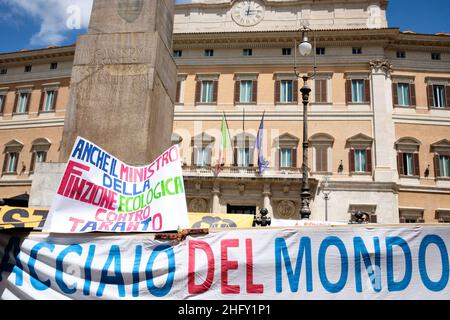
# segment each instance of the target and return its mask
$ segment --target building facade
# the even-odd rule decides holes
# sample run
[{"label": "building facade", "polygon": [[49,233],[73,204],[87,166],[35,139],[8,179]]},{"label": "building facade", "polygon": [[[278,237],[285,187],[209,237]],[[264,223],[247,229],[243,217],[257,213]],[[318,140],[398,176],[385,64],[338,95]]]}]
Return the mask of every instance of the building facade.
[{"label": "building facade", "polygon": [[[194,0],[189,4],[178,5],[176,9],[173,50],[178,72],[173,141],[181,146],[189,211],[201,212],[254,214],[266,207],[274,218],[299,219],[302,157],[303,107],[299,90],[304,83],[294,75],[295,41],[300,41],[300,28],[305,25],[314,30],[315,56],[296,58],[300,73],[313,73],[315,63],[317,74],[308,84],[312,90],[308,112],[309,142],[308,167],[312,190],[311,219],[348,222],[356,210],[366,211],[378,223],[450,222],[450,36],[446,34],[423,35],[388,27],[386,16],[388,1],[342,0],[313,1],[295,0]],[[0,142],[3,152],[0,158],[3,168],[0,184],[0,199],[30,191],[35,161],[57,162],[75,46],[0,54],[0,97],[1,101]],[[221,141],[221,123],[225,115],[229,127],[231,146],[225,150],[225,159],[218,174],[219,148]],[[255,146],[264,113],[263,153],[270,166],[260,175],[258,168],[258,151]]]}]

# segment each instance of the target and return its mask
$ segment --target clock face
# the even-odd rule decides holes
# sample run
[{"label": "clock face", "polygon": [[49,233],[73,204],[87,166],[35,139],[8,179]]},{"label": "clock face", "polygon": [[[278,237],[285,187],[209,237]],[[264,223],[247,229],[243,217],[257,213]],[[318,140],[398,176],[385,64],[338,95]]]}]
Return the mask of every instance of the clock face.
[{"label": "clock face", "polygon": [[232,10],[232,17],[236,23],[242,26],[253,26],[261,22],[264,17],[265,11],[264,4],[258,0],[239,0],[234,3]]}]

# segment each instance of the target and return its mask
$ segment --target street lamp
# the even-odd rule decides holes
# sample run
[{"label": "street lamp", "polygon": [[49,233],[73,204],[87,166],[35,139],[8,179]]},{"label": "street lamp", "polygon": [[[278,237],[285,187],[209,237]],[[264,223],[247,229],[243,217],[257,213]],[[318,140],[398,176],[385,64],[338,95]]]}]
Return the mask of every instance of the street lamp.
[{"label": "street lamp", "polygon": [[[297,78],[303,78],[303,87],[299,90],[302,94],[303,110],[303,154],[302,175],[301,206],[300,214],[302,220],[308,220],[311,214],[310,203],[311,195],[308,176],[308,150],[309,146],[308,137],[308,125],[307,127],[308,116],[307,112],[309,100],[309,96],[311,92],[311,88],[308,85],[308,80],[314,79],[316,72],[316,47],[314,34],[313,30],[303,25],[303,29],[298,30],[302,32],[302,40],[298,47],[299,52],[302,57],[310,56],[313,51],[314,57],[313,75],[307,75],[309,74],[301,75],[297,68],[297,44],[295,40],[294,68],[294,72]],[[314,46],[310,43],[308,35],[309,31],[312,33],[314,41]]]},{"label": "street lamp", "polygon": [[331,190],[325,190],[327,189],[329,185],[329,181],[330,177],[328,175],[324,177],[324,180],[322,188],[322,192],[324,197],[325,203],[325,221],[328,221],[328,202],[330,199]]}]

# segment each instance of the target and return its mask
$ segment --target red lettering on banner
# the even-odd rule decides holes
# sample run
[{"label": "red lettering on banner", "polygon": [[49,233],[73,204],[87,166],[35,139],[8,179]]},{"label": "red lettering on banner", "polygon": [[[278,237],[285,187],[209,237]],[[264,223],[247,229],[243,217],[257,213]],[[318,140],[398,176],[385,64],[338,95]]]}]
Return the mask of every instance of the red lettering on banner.
[{"label": "red lettering on banner", "polygon": [[77,228],[79,224],[84,224],[85,220],[79,219],[72,217],[71,218],[70,216],[69,221],[73,223],[72,227],[70,232],[76,232]]},{"label": "red lettering on banner", "polygon": [[87,166],[78,163],[74,161],[69,161],[67,167],[67,168],[61,182],[58,192],[59,195],[64,195],[64,191],[65,191],[68,185],[69,180],[72,174],[78,176],[82,176],[84,170],[85,171],[89,172],[90,168]]},{"label": "red lettering on banner", "polygon": [[[191,294],[200,294],[204,293],[210,289],[214,280],[214,274],[215,264],[214,255],[212,250],[208,243],[202,241],[198,241],[191,240],[189,243],[189,248],[188,277],[188,292]],[[196,250],[202,250],[205,252],[207,259],[208,269],[206,278],[204,282],[200,284],[196,284],[195,282]]]},{"label": "red lettering on banner", "polygon": [[240,294],[240,285],[230,285],[228,282],[228,270],[236,270],[238,267],[238,261],[228,260],[228,248],[239,247],[239,239],[232,239],[228,240],[221,240],[221,278],[222,294]]},{"label": "red lettering on banner", "polygon": [[253,255],[252,240],[250,239],[246,239],[246,275],[247,289],[247,293],[256,294],[260,294],[264,293],[264,286],[261,284],[254,284],[253,279]]}]

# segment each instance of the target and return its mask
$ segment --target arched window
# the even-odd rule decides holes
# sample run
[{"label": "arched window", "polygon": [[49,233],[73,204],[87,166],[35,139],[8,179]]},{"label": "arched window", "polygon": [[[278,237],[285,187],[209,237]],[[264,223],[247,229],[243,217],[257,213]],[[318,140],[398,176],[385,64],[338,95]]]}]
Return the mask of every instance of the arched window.
[{"label": "arched window", "polygon": [[274,140],[274,147],[277,148],[276,164],[278,168],[297,168],[297,157],[299,141],[301,141],[297,137],[288,133],[284,133],[284,134],[280,136]]},{"label": "arched window", "polygon": [[19,161],[19,157],[24,145],[20,142],[17,140],[12,140],[6,144],[5,145],[4,154],[5,154],[3,166],[2,174],[8,174],[10,175],[17,174],[17,170]]},{"label": "arched window", "polygon": [[205,133],[203,133],[194,137],[193,137],[191,142],[193,150],[192,155],[192,166],[203,167],[211,165],[212,151],[214,144],[215,138]]},{"label": "arched window", "polygon": [[32,147],[31,151],[32,155],[30,165],[30,173],[33,173],[35,169],[36,165],[36,163],[42,163],[46,162],[48,152],[51,146],[51,141],[45,138],[41,138],[34,140],[32,143]]},{"label": "arched window", "polygon": [[254,136],[248,133],[241,133],[235,136],[233,140],[234,144],[234,166],[243,167],[253,167],[254,163],[253,161],[253,157],[255,145],[255,140],[256,140]]}]

